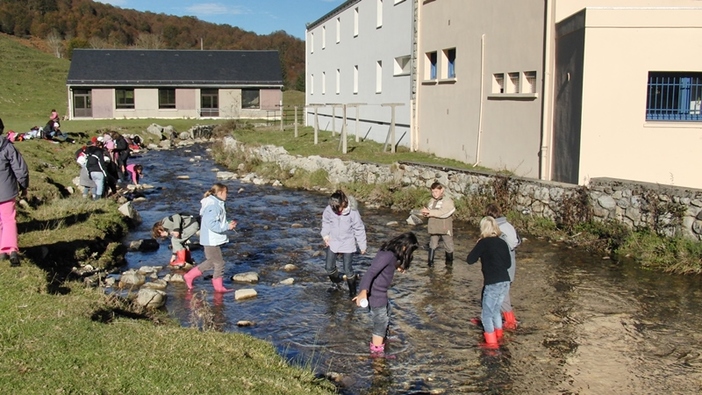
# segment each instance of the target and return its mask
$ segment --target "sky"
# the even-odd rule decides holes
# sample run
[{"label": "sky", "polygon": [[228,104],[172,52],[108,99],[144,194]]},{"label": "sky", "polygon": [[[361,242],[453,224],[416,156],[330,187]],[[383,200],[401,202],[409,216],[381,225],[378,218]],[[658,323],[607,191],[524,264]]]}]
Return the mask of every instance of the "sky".
[{"label": "sky", "polygon": [[282,30],[289,34],[298,38],[304,39],[305,25],[318,19],[345,1],[343,0],[206,0],[201,1],[183,0],[101,0],[97,2],[113,5],[120,8],[179,16],[193,16],[203,21],[219,24],[227,24],[262,35],[268,34],[274,31]]}]

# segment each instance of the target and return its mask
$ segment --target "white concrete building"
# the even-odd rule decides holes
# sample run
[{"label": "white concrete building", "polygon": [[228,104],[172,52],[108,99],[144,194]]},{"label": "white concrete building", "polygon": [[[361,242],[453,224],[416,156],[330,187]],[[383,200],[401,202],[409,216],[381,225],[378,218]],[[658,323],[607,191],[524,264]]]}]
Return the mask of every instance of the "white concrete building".
[{"label": "white concrete building", "polygon": [[349,0],[307,26],[306,35],[306,124],[314,127],[316,107],[320,130],[340,132],[342,127],[343,105],[347,105],[347,131],[350,136],[358,131],[361,139],[365,138],[384,143],[389,136],[393,106],[395,110],[395,140],[398,145],[410,146],[411,108],[410,103],[413,83],[411,79],[413,32],[413,13],[415,4],[414,0]]}]

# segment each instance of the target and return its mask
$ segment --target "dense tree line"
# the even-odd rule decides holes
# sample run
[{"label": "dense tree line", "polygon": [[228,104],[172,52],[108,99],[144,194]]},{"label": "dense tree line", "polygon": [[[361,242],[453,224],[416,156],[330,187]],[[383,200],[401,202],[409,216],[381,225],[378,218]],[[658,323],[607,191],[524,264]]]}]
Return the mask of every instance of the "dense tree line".
[{"label": "dense tree line", "polygon": [[304,41],[279,30],[268,35],[260,35],[224,24],[220,25],[202,21],[194,17],[180,17],[123,9],[89,0],[0,0],[0,32],[21,37],[38,37],[46,40],[52,52],[58,56],[70,56],[74,48],[140,48],[163,49],[259,50],[272,49],[279,51],[284,80],[287,88],[304,88]]}]

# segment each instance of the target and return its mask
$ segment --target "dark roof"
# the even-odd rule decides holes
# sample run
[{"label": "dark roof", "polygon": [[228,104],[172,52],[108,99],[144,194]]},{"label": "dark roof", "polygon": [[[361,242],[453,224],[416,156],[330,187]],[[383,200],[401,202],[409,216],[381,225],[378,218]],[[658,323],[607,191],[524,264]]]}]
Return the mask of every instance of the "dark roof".
[{"label": "dark roof", "polygon": [[156,86],[203,86],[214,85],[219,87],[228,86],[283,86],[282,74],[278,51],[174,50],[104,49],[74,49],[66,85],[95,86],[99,85]]},{"label": "dark roof", "polygon": [[360,2],[360,0],[348,0],[338,6],[321,17],[313,22],[305,24],[308,31],[312,29],[322,23],[328,20],[333,16],[348,8],[354,4]]}]

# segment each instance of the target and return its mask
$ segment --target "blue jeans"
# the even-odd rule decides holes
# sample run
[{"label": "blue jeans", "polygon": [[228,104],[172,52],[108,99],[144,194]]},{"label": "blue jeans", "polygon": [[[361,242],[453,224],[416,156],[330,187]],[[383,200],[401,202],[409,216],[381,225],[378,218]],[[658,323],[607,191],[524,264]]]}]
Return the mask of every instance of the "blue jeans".
[{"label": "blue jeans", "polygon": [[389,301],[386,306],[380,307],[370,307],[371,319],[373,324],[372,335],[385,338],[387,336],[387,332],[389,324],[390,316],[390,306]]},{"label": "blue jeans", "polygon": [[[332,252],[330,248],[327,248],[326,263],[325,267],[327,274],[331,275],[337,272],[336,262],[337,258],[337,253]],[[343,257],[343,272],[341,272],[351,278],[354,273],[353,271],[352,264],[353,253],[342,253]]]},{"label": "blue jeans", "polygon": [[509,281],[508,281],[487,285],[484,287],[482,301],[482,307],[481,318],[484,330],[487,333],[492,333],[496,329],[502,329],[501,305],[507,292],[509,291]]},{"label": "blue jeans", "polygon": [[90,172],[90,176],[93,181],[95,182],[96,188],[95,195],[95,199],[99,199],[102,198],[103,193],[105,184],[105,177],[103,173],[101,172]]}]

